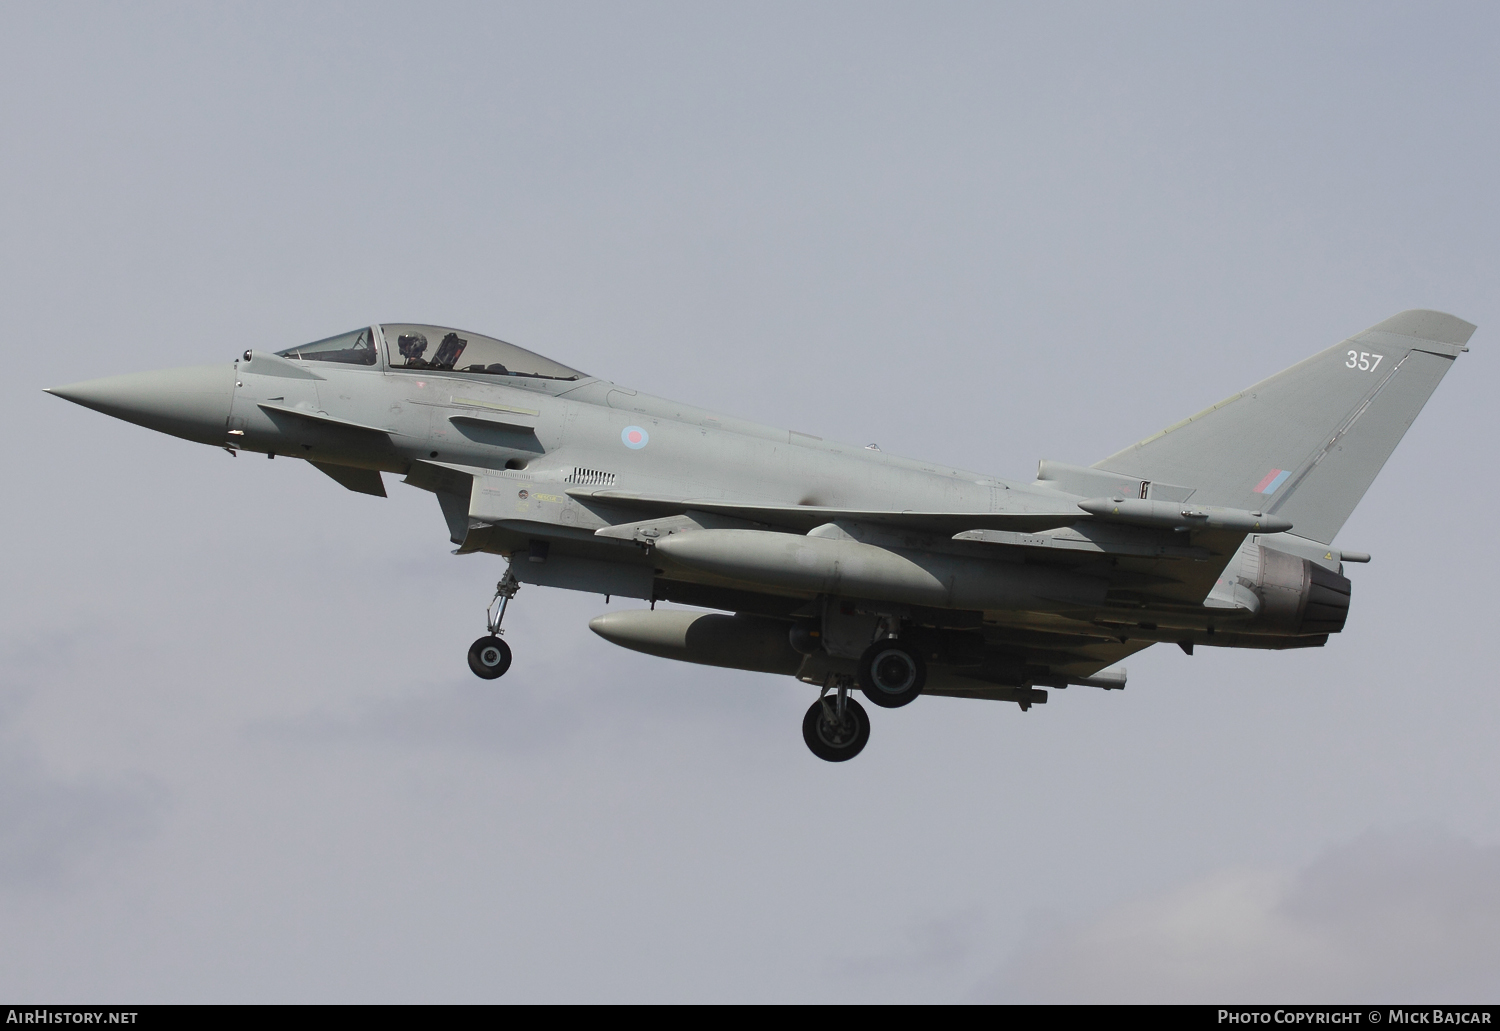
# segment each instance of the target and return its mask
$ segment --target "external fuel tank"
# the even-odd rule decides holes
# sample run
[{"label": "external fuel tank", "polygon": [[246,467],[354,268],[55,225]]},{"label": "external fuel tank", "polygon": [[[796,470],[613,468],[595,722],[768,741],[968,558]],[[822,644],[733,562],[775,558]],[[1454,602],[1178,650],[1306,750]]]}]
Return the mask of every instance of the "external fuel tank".
[{"label": "external fuel tank", "polygon": [[756,586],[803,594],[885,599],[897,603],[937,608],[979,610],[1062,611],[1103,605],[1107,588],[1106,580],[1048,568],[919,550],[881,547],[849,539],[742,529],[706,529],[674,534],[654,545],[661,556],[685,568]]}]

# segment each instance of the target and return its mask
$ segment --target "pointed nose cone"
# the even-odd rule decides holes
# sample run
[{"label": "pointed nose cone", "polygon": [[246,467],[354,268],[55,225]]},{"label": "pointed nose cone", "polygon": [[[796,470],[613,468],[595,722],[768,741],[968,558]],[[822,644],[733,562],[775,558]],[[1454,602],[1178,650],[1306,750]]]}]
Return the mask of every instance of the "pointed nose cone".
[{"label": "pointed nose cone", "polygon": [[47,392],[111,416],[169,434],[205,443],[220,444],[224,441],[235,385],[235,370],[229,364],[181,368],[130,374],[87,381],[60,387],[48,388]]}]

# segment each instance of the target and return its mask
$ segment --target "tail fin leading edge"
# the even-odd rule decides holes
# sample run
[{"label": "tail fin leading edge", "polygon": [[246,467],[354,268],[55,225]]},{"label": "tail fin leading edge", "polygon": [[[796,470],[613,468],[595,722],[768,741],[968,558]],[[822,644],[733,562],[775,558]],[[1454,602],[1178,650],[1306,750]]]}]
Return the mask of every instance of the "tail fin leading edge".
[{"label": "tail fin leading edge", "polygon": [[1193,486],[1192,502],[1276,513],[1294,522],[1293,534],[1330,544],[1459,353],[1465,351],[1476,326],[1440,311],[1412,310],[1395,315],[1355,336],[1095,464],[1096,468],[1141,479]]}]

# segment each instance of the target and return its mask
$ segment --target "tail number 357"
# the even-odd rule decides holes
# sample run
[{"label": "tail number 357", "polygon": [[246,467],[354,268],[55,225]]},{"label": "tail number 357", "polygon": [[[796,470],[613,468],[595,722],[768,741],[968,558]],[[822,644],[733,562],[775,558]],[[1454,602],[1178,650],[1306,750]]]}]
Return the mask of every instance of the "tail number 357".
[{"label": "tail number 357", "polygon": [[1348,368],[1363,371],[1374,371],[1384,356],[1380,354],[1350,350],[1347,354],[1347,359],[1344,364]]}]

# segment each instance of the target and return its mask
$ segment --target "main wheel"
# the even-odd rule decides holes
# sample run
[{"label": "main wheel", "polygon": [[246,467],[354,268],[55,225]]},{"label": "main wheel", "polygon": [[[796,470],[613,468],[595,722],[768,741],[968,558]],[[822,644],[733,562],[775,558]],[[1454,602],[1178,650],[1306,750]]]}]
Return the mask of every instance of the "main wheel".
[{"label": "main wheel", "polygon": [[919,653],[895,639],[886,639],[875,642],[861,656],[858,669],[858,680],[864,695],[873,703],[884,708],[897,708],[910,703],[920,694],[925,684],[926,673],[925,662]]},{"label": "main wheel", "polygon": [[495,679],[501,677],[510,667],[512,659],[511,650],[504,640],[490,635],[474,641],[468,652],[468,663],[471,670],[478,676],[484,679]]},{"label": "main wheel", "polygon": [[862,706],[852,698],[846,698],[843,721],[829,718],[830,711],[836,712],[837,706],[836,699],[829,698],[826,709],[822,699],[814,703],[805,715],[802,728],[805,742],[814,755],[826,761],[839,762],[848,760],[859,754],[868,741],[870,732],[869,718]]}]

